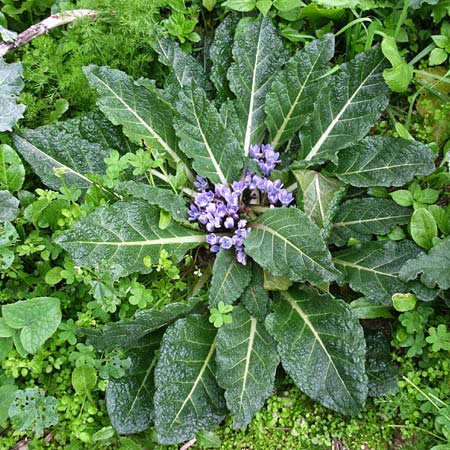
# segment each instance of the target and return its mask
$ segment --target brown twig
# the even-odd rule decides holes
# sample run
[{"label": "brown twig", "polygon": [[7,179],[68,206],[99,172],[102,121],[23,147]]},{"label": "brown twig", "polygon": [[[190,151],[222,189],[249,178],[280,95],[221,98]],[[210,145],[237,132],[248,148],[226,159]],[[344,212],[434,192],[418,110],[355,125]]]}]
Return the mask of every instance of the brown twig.
[{"label": "brown twig", "polygon": [[39,23],[33,25],[18,35],[14,41],[10,42],[4,42],[0,43],[0,58],[7,54],[7,53],[20,47],[26,43],[39,36],[48,33],[48,31],[56,27],[68,24],[81,17],[90,17],[95,20],[97,13],[95,10],[83,9],[78,9],[76,10],[68,11],[50,16]]},{"label": "brown twig", "polygon": [[190,448],[191,446],[195,444],[196,440],[195,438],[194,438],[190,440],[183,445],[180,449],[181,450],[186,450]]}]

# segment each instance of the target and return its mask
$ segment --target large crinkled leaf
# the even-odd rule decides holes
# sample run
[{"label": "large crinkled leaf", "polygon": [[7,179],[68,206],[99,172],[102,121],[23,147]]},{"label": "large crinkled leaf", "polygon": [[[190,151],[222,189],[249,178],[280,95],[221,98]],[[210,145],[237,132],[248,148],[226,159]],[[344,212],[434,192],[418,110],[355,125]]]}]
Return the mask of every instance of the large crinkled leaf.
[{"label": "large crinkled leaf", "polygon": [[368,378],[368,395],[372,397],[377,397],[393,393],[398,389],[397,384],[398,378],[397,374],[398,370],[397,365],[392,360],[389,341],[381,330],[374,331],[370,330],[365,330],[365,337],[367,349],[366,358],[366,371]]},{"label": "large crinkled leaf", "polygon": [[236,26],[239,20],[237,16],[233,14],[228,14],[216,29],[214,39],[210,49],[210,58],[212,62],[211,73],[211,79],[217,91],[216,98],[223,100],[230,97],[231,92],[228,87],[227,72],[232,62],[232,50]]},{"label": "large crinkled leaf", "polygon": [[19,200],[15,197],[7,190],[0,190],[0,222],[9,222],[14,220],[17,216],[19,212],[18,205],[19,207]]},{"label": "large crinkled leaf", "polygon": [[153,398],[155,389],[154,382],[154,372],[157,360],[157,350],[161,343],[162,333],[154,333],[136,342],[134,346],[127,348],[126,357],[131,359],[131,365],[125,372],[124,376],[118,379],[110,377],[106,390],[106,406],[111,423],[119,434],[130,434],[142,432],[150,426],[154,419],[154,411]]},{"label": "large crinkled leaf", "polygon": [[177,151],[177,142],[172,122],[174,114],[173,109],[165,102],[158,98],[155,92],[135,83],[133,79],[123,72],[107,67],[100,67],[90,64],[84,71],[91,86],[96,89],[99,94],[97,102],[100,109],[113,124],[123,126],[123,130],[132,142],[139,144],[143,142],[147,145],[155,145],[161,150],[165,152],[176,162],[181,161]]},{"label": "large crinkled leaf", "polygon": [[324,241],[320,230],[315,224],[311,222],[303,212],[295,208],[276,208],[268,211],[261,215],[257,220],[251,224],[252,230],[245,241],[245,252],[266,270],[277,276],[285,276],[294,281],[309,281],[313,283],[321,283],[336,280],[340,274],[335,268],[331,260],[331,256]]},{"label": "large crinkled leaf", "polygon": [[185,201],[182,197],[167,189],[151,186],[147,184],[133,181],[128,181],[121,183],[115,187],[115,191],[123,195],[128,195],[132,197],[144,200],[150,204],[159,206],[162,209],[171,213],[174,220],[181,222],[188,222],[187,206]]},{"label": "large crinkled leaf", "polygon": [[193,159],[193,167],[198,174],[208,178],[214,183],[220,183],[225,185],[239,179],[243,163],[243,157],[242,146],[231,131],[225,127],[216,108],[207,98],[204,90],[192,87],[180,92],[177,107],[179,114],[174,121],[177,135],[180,140],[180,148],[188,157]]},{"label": "large crinkled leaf", "polygon": [[244,291],[240,299],[241,302],[253,317],[263,321],[267,314],[270,302],[270,298],[267,291],[264,287],[264,274],[261,268],[256,264],[254,264],[252,270],[252,277],[250,282]]},{"label": "large crinkled leaf", "polygon": [[109,156],[113,149],[121,153],[132,149],[119,129],[111,125],[100,113],[85,116],[50,125],[40,127],[36,129],[22,129],[13,136],[15,146],[17,150],[31,166],[35,172],[47,186],[55,190],[59,189],[61,185],[61,179],[55,174],[55,170],[59,171],[67,185],[82,188],[88,188],[92,183],[85,174],[104,174],[106,167],[104,159]]},{"label": "large crinkled leaf", "polygon": [[321,227],[325,224],[327,217],[330,203],[333,199],[336,193],[343,187],[343,183],[333,178],[325,176],[318,172],[310,170],[295,170],[294,174],[297,180],[298,185],[302,193],[302,203],[303,209],[308,218]]},{"label": "large crinkled leaf", "polygon": [[406,262],[400,270],[400,277],[406,281],[415,279],[420,275],[420,281],[426,286],[430,288],[437,286],[442,289],[450,289],[450,240],[446,239],[429,250],[428,254],[420,253],[417,257]]},{"label": "large crinkled leaf", "polygon": [[17,98],[24,86],[24,83],[22,79],[22,66],[21,62],[8,64],[0,57],[0,132],[7,131],[11,131],[13,126],[23,117],[23,113],[25,110],[25,105],[16,103]]},{"label": "large crinkled leaf", "polygon": [[313,113],[309,115],[307,120],[301,130],[300,135],[302,146],[302,158],[311,163],[318,163],[328,160],[335,160],[337,151],[350,146],[364,137],[388,104],[389,96],[389,91],[384,81],[382,73],[386,63],[380,49],[376,47],[360,54],[353,60],[341,66],[338,73],[327,78],[326,86],[322,89],[316,102]]},{"label": "large crinkled leaf", "polygon": [[9,145],[1,144],[0,147],[0,189],[5,189],[11,192],[15,192],[21,188],[25,179],[25,169],[21,160],[13,149]]},{"label": "large crinkled leaf", "polygon": [[344,182],[358,187],[381,186],[401,186],[417,175],[427,175],[435,170],[433,159],[434,154],[429,148],[416,141],[385,136],[368,137],[351,147],[341,151],[338,156],[338,164],[334,174]]},{"label": "large crinkled leaf", "polygon": [[209,293],[209,303],[210,307],[216,307],[221,300],[224,304],[231,304],[238,299],[249,283],[252,275],[251,266],[240,264],[237,260],[233,250],[222,250],[218,253],[213,266],[211,283]]},{"label": "large crinkled leaf", "polygon": [[351,247],[333,254],[333,260],[336,265],[345,275],[345,280],[353,290],[360,292],[373,301],[385,305],[392,305],[392,295],[396,293],[407,293],[411,291],[412,286],[399,278],[399,271],[406,262],[420,253],[420,249],[411,241],[404,240],[399,242],[389,241],[380,241],[368,242],[360,246]]},{"label": "large crinkled leaf", "polygon": [[189,87],[193,84],[206,90],[209,84],[204,73],[203,66],[191,55],[181,50],[175,39],[162,36],[157,34],[151,43],[152,47],[159,55],[159,61],[163,64],[171,67],[173,71],[166,81],[166,87],[174,101],[179,91],[184,87]]},{"label": "large crinkled leaf", "polygon": [[155,426],[158,442],[162,444],[173,444],[182,442],[194,437],[199,430],[211,430],[217,427],[224,417],[226,412],[223,394],[216,381],[216,364],[214,359],[216,348],[216,330],[209,322],[207,317],[197,315],[193,315],[178,321],[167,329],[164,335],[161,350],[160,358],[157,364],[155,375],[156,392],[154,397],[155,411]]},{"label": "large crinkled leaf", "polygon": [[351,239],[355,239],[362,243],[370,240],[374,234],[383,235],[391,231],[394,226],[408,224],[412,213],[412,209],[398,205],[391,200],[382,198],[363,198],[349,200],[342,205],[335,215],[329,242],[342,247]]},{"label": "large crinkled leaf", "polygon": [[247,312],[243,306],[239,305],[232,310],[232,322],[221,327],[217,335],[217,348],[216,352],[217,372],[217,379],[219,384],[225,391],[225,397],[228,408],[233,416],[234,429],[240,428],[248,424],[263,405],[265,400],[273,393],[276,368],[279,363],[276,343],[267,332],[263,324]]},{"label": "large crinkled leaf", "polygon": [[244,137],[244,154],[248,157],[250,145],[259,143],[263,137],[265,129],[264,121],[265,115],[264,108],[266,95],[271,84],[275,73],[282,67],[285,59],[285,52],[280,38],[270,19],[266,16],[247,25],[237,33],[233,47],[233,54],[234,62],[227,71],[231,89],[236,96],[239,113],[245,130]]},{"label": "large crinkled leaf", "polygon": [[104,325],[102,330],[87,328],[81,329],[81,334],[87,336],[87,340],[89,344],[94,346],[98,351],[102,352],[106,350],[124,349],[134,345],[136,341],[168,325],[177,319],[191,313],[198,304],[198,299],[191,299],[190,303],[185,303],[177,302],[168,304],[161,309],[152,309],[140,310],[135,313],[134,317],[115,322],[110,322]]},{"label": "large crinkled leaf", "polygon": [[319,39],[315,40],[293,56],[287,63],[283,70],[275,77],[266,98],[266,124],[270,134],[270,142],[276,148],[292,138],[300,128],[305,115],[312,113],[316,99],[322,88],[329,80],[324,76],[329,69],[329,61],[334,53],[334,35],[326,34]]},{"label": "large crinkled leaf", "polygon": [[357,414],[364,404],[367,394],[367,380],[365,370],[365,342],[362,328],[348,305],[344,302],[317,293],[314,289],[303,287],[294,287],[286,291],[276,293],[274,305],[274,312],[266,317],[266,328],[278,343],[278,350],[284,368],[300,389],[312,398],[327,407],[345,414]]},{"label": "large crinkled leaf", "polygon": [[117,265],[121,267],[124,273],[140,272],[147,273],[150,269],[144,265],[144,257],[150,256],[153,261],[157,261],[163,248],[177,261],[190,249],[202,244],[205,240],[205,234],[172,223],[162,231],[159,227],[160,210],[143,201],[136,200],[118,202],[111,206],[101,207],[75,224],[71,229],[61,234],[56,240],[72,257],[77,265],[92,267],[104,265]]}]

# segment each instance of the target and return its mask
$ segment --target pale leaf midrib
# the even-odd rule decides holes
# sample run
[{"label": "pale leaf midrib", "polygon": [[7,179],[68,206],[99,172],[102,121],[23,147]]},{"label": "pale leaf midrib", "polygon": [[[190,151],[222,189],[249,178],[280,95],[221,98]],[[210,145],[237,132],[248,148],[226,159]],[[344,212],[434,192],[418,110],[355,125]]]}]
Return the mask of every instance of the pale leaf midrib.
[{"label": "pale leaf midrib", "polygon": [[241,392],[239,400],[239,411],[243,410],[243,397],[246,391],[247,380],[249,372],[250,363],[251,355],[254,343],[254,337],[255,339],[257,321],[254,317],[250,317],[251,324],[250,329],[247,349],[246,358],[243,377],[242,378],[243,380]]},{"label": "pale leaf midrib", "polygon": [[387,221],[395,219],[408,218],[410,217],[410,214],[401,214],[403,215],[389,216],[383,216],[375,218],[365,219],[343,222],[337,222],[332,225],[333,228],[344,227],[351,225],[356,225],[363,224],[371,222],[380,222]]},{"label": "pale leaf midrib", "polygon": [[176,244],[202,242],[206,242],[206,235],[201,235],[199,236],[189,236],[166,238],[156,239],[140,241],[122,241],[118,242],[96,241],[79,241],[81,240],[69,241],[67,240],[63,243],[87,244],[109,246],[149,246],[153,245]]},{"label": "pale leaf midrib", "polygon": [[397,278],[397,276],[389,273],[379,271],[372,268],[366,267],[368,266],[363,266],[347,261],[334,257],[336,258],[332,258],[333,262],[334,262],[345,267],[349,267],[362,271],[370,272],[385,276],[391,277],[393,278]]}]

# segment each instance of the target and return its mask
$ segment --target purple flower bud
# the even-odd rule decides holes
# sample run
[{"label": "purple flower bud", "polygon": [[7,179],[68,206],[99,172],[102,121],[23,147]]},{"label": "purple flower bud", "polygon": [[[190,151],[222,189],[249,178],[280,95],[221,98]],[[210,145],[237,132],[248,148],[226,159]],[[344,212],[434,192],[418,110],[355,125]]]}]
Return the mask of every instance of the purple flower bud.
[{"label": "purple flower bud", "polygon": [[215,225],[213,223],[209,222],[206,224],[206,228],[208,232],[210,232],[214,231],[215,227]]},{"label": "purple flower bud", "polygon": [[209,186],[208,183],[208,182],[204,177],[197,175],[196,180],[194,183],[194,185],[199,191],[203,191],[207,190]]},{"label": "purple flower bud", "polygon": [[251,145],[249,149],[249,153],[250,157],[254,159],[258,159],[262,157],[263,155],[260,150],[260,147],[257,145]]},{"label": "purple flower bud", "polygon": [[230,229],[232,229],[234,226],[234,221],[231,217],[227,217],[229,218],[226,218],[224,224],[225,228]]},{"label": "purple flower bud", "polygon": [[213,201],[214,197],[214,193],[210,191],[207,191],[196,194],[194,198],[195,204],[199,206],[200,207],[206,207],[209,203]]},{"label": "purple flower bud", "polygon": [[221,248],[220,245],[214,245],[210,246],[210,251],[211,251],[215,253],[219,252]]},{"label": "purple flower bud", "polygon": [[278,195],[278,198],[282,205],[286,207],[294,200],[293,194],[289,193],[286,189],[282,189]]},{"label": "purple flower bud", "polygon": [[224,236],[220,238],[220,247],[223,249],[228,249],[232,247],[232,240],[230,237]]},{"label": "purple flower bud", "polygon": [[238,228],[243,228],[247,225],[247,221],[246,219],[243,219],[239,220],[237,227],[238,225]]},{"label": "purple flower bud", "polygon": [[206,242],[211,245],[213,245],[219,243],[220,238],[215,234],[213,233],[209,233],[206,238]]},{"label": "purple flower bud", "polygon": [[196,221],[198,218],[200,214],[200,211],[198,207],[193,204],[191,204],[188,211],[189,219],[191,221]]},{"label": "purple flower bud", "polygon": [[233,191],[239,195],[241,195],[243,192],[247,187],[246,183],[243,181],[236,181],[238,182],[233,182],[232,187]]},{"label": "purple flower bud", "polygon": [[235,255],[236,253],[236,257],[238,261],[238,262],[244,265],[246,265],[247,261],[247,256],[243,250],[236,250]]}]

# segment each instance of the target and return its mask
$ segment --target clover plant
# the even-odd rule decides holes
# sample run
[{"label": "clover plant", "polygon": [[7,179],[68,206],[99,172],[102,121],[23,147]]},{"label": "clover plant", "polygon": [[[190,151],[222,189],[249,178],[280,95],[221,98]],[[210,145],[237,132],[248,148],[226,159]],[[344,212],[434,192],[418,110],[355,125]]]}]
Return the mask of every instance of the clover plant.
[{"label": "clover plant", "polygon": [[[103,206],[95,208],[55,239],[74,258],[75,264],[113,273],[115,277],[149,273],[163,250],[178,262],[188,253],[203,275],[199,285],[194,287],[188,302],[174,302],[162,308],[139,309],[132,317],[94,329],[84,329],[89,344],[100,350],[119,349],[132,361],[123,378],[109,380],[106,392],[107,407],[114,428],[121,434],[137,433],[154,424],[159,443],[174,444],[191,438],[201,430],[214,430],[229,412],[237,429],[247,425],[274,390],[275,373],[280,363],[301,390],[324,406],[351,416],[362,409],[369,392],[383,393],[383,381],[366,373],[366,355],[375,374],[376,358],[367,349],[363,330],[351,306],[341,299],[341,286],[346,285],[375,305],[390,306],[395,293],[414,293],[419,300],[432,300],[438,292],[434,284],[445,277],[415,279],[426,263],[423,251],[412,241],[373,240],[410,221],[412,208],[396,204],[392,199],[369,197],[366,187],[401,187],[415,176],[429,175],[434,169],[433,152],[417,141],[367,134],[389,103],[389,92],[382,75],[388,64],[378,46],[333,69],[334,35],[326,34],[289,57],[270,19],[249,17],[238,20],[230,14],[218,28],[208,53],[198,60],[187,54],[168,38],[157,36],[152,44],[161,61],[172,69],[163,87],[148,79],[134,80],[123,72],[93,65],[84,68],[90,84],[98,93],[99,112],[33,130],[22,130],[14,135],[15,146],[47,186],[58,190],[62,184],[83,190],[86,196],[103,197]],[[117,172],[109,170],[105,179],[105,159],[113,156]],[[120,164],[134,154],[133,165],[145,170],[128,170]],[[208,287],[209,302],[202,301],[202,285]],[[398,274],[407,262],[404,278]]]}]

